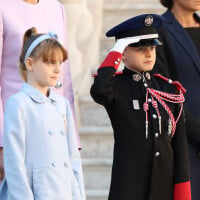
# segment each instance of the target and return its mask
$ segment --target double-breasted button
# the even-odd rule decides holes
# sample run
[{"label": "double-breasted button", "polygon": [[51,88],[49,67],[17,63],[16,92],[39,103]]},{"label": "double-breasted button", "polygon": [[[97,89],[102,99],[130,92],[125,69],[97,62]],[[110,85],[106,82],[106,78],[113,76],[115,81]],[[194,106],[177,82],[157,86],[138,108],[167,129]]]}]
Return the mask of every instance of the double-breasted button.
[{"label": "double-breasted button", "polygon": [[54,167],[56,167],[55,163],[53,162],[51,165]]},{"label": "double-breasted button", "polygon": [[48,131],[49,135],[53,135],[54,134],[53,131],[50,130]]},{"label": "double-breasted button", "polygon": [[157,119],[157,115],[155,114],[154,114],[151,116],[155,119]]},{"label": "double-breasted button", "polygon": [[118,63],[118,61],[113,62],[115,63],[116,66]]},{"label": "double-breasted button", "polygon": [[155,133],[155,137],[158,138],[159,136],[159,134],[157,133]]},{"label": "double-breasted button", "polygon": [[61,136],[62,135],[65,135],[64,131],[60,131]]},{"label": "double-breasted button", "polygon": [[65,161],[64,166],[66,169],[68,166],[68,165]]},{"label": "double-breasted button", "polygon": [[159,157],[160,156],[160,152],[156,152],[155,155],[155,157]]}]

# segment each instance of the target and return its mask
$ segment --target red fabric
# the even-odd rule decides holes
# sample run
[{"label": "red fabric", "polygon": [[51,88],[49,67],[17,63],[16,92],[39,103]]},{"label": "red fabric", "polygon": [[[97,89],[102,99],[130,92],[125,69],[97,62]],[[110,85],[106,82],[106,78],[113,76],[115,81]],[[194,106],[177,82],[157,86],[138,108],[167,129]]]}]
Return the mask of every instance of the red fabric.
[{"label": "red fabric", "polygon": [[177,184],[174,185],[174,196],[173,200],[191,200],[191,192],[190,181],[186,182],[185,182]]},{"label": "red fabric", "polygon": [[[180,90],[184,93],[186,93],[186,89],[184,88],[180,82],[176,81],[172,81],[172,83],[171,84],[175,86],[177,89],[178,90]],[[165,77],[160,74],[154,74],[154,76],[162,79],[166,81],[167,82],[169,82],[169,79]]]},{"label": "red fabric", "polygon": [[178,89],[176,90],[180,90],[184,93],[186,93],[186,89],[183,87],[181,83],[177,81],[173,81],[172,84]]},{"label": "red fabric", "polygon": [[112,66],[117,70],[120,64],[122,56],[122,54],[118,52],[114,51],[113,51],[109,53],[99,68],[104,67],[110,67]]}]

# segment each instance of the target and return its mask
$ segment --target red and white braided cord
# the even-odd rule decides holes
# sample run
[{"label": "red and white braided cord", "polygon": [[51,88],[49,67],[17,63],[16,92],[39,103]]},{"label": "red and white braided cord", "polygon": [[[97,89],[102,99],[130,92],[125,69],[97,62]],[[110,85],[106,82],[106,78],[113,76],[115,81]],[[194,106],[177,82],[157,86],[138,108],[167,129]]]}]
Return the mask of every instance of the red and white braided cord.
[{"label": "red and white braided cord", "polygon": [[[179,119],[182,112],[184,99],[184,96],[181,91],[179,95],[167,93],[156,90],[149,88],[145,88],[147,89],[147,93],[151,94],[162,106],[166,111],[169,115],[170,119],[172,123],[172,131],[171,135],[173,136],[175,132],[176,128],[176,125]],[[176,120],[175,119],[172,112],[165,102],[163,100],[167,101],[168,102],[175,103],[179,103],[181,104],[181,108],[178,116]],[[157,108],[155,106],[157,113],[159,113]]]}]

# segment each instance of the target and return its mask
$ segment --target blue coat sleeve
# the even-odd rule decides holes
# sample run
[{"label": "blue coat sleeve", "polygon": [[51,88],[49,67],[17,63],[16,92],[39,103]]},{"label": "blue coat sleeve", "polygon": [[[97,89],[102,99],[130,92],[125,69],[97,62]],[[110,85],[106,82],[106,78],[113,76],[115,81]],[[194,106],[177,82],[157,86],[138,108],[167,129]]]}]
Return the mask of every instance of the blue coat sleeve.
[{"label": "blue coat sleeve", "polygon": [[4,156],[5,174],[5,178],[7,183],[8,189],[8,199],[17,200],[32,200],[34,199],[32,191],[29,184],[27,174],[27,170],[25,164],[26,149],[26,145],[25,141],[26,139],[25,124],[25,110],[23,107],[23,102],[18,101],[12,96],[8,101],[5,109],[4,122],[4,137],[3,141],[4,145]]},{"label": "blue coat sleeve", "polygon": [[77,142],[76,138],[74,121],[72,112],[70,108],[69,102],[67,100],[67,110],[66,114],[67,118],[67,135],[68,147],[69,155],[72,171],[72,190],[73,200],[85,200],[85,193],[83,176],[82,169],[82,164]]}]

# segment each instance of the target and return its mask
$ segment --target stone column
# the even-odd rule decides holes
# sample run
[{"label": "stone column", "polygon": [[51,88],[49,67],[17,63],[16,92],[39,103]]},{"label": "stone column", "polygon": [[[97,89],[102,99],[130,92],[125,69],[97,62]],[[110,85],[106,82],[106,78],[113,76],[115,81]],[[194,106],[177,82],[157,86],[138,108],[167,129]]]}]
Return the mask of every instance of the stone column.
[{"label": "stone column", "polygon": [[63,5],[64,5],[66,13],[67,19],[68,45],[69,57],[73,82],[73,86],[75,98],[75,103],[77,114],[77,118],[79,115],[78,100],[80,96],[89,95],[89,90],[91,85],[92,79],[92,72],[91,68],[95,65],[99,65],[100,45],[100,35],[102,23],[101,24],[102,18],[102,0],[60,0]]}]

